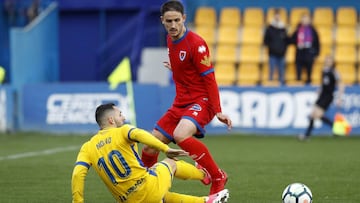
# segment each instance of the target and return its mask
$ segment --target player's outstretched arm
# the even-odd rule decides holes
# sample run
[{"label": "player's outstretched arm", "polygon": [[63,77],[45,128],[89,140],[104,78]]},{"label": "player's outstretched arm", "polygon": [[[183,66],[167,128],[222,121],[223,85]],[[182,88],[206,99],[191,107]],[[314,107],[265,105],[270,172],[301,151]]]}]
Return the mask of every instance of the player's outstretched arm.
[{"label": "player's outstretched arm", "polygon": [[131,132],[129,136],[129,137],[131,140],[139,142],[149,146],[165,153],[169,150],[170,147],[162,142],[156,138],[151,134],[148,132],[142,129],[136,128],[134,128]]}]

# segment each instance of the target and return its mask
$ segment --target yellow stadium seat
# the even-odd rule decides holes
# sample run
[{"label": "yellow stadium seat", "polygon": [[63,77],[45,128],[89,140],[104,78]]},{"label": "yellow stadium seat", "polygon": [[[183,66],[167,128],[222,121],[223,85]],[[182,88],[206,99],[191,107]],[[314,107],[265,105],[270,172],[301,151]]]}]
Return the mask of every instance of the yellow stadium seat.
[{"label": "yellow stadium seat", "polygon": [[233,45],[218,45],[216,49],[215,59],[216,63],[235,63],[238,61],[237,58],[237,47]]},{"label": "yellow stadium seat", "polygon": [[312,21],[315,27],[319,28],[321,27],[325,27],[332,28],[334,23],[334,14],[332,8],[328,7],[316,7],[313,14],[313,21]]},{"label": "yellow stadium seat", "polygon": [[340,73],[342,80],[345,84],[352,85],[356,80],[356,76],[355,67],[357,59],[356,55],[356,51],[355,47],[351,46],[337,46],[335,50],[335,56],[336,68],[339,73]]},{"label": "yellow stadium seat", "polygon": [[227,86],[236,84],[235,83],[236,75],[235,64],[233,63],[216,63],[215,68],[215,74],[218,85],[223,86]]},{"label": "yellow stadium seat", "polygon": [[290,27],[295,28],[300,22],[301,18],[303,14],[306,14],[310,15],[310,11],[309,8],[305,7],[293,7],[290,11],[290,19],[289,21]]},{"label": "yellow stadium seat", "polygon": [[323,64],[326,56],[331,55],[335,54],[334,53],[333,48],[331,45],[322,45],[320,51],[319,55],[316,59],[315,63],[318,64],[324,65]]},{"label": "yellow stadium seat", "polygon": [[333,32],[333,28],[329,27],[320,27],[316,28],[316,29],[318,33],[321,46],[326,45],[332,46],[333,44],[333,38],[334,40]]},{"label": "yellow stadium seat", "polygon": [[238,27],[240,26],[241,16],[240,9],[236,7],[224,7],[226,8],[222,8],[220,12],[219,22],[220,26],[231,26]]},{"label": "yellow stadium seat", "polygon": [[239,59],[240,63],[255,63],[260,64],[261,62],[261,50],[260,46],[252,45],[244,45],[240,47],[240,55]]},{"label": "yellow stadium seat", "polygon": [[251,86],[258,85],[259,83],[260,75],[259,64],[257,63],[240,63],[238,69],[237,79],[237,83],[238,85],[247,86]]},{"label": "yellow stadium seat", "polygon": [[263,31],[261,28],[244,26],[242,30],[241,44],[244,45],[259,45],[263,44]]},{"label": "yellow stadium seat", "polygon": [[270,24],[273,19],[275,9],[279,9],[280,15],[282,20],[285,24],[286,25],[288,21],[287,12],[286,8],[280,7],[278,8],[272,7],[267,10],[266,19],[266,23]]},{"label": "yellow stadium seat", "polygon": [[336,22],[337,26],[344,26],[355,27],[357,23],[357,12],[355,8],[353,7],[339,7],[336,11]]},{"label": "yellow stadium seat", "polygon": [[323,65],[325,64],[323,64],[318,63],[313,65],[312,76],[311,74],[312,82],[310,82],[314,85],[319,85],[323,82],[321,80],[322,78],[322,73]]},{"label": "yellow stadium seat", "polygon": [[285,72],[285,77],[286,85],[289,86],[303,86],[305,81],[306,75],[306,73],[304,69],[303,69],[301,78],[303,79],[300,81],[297,80],[296,75],[296,67],[295,63],[290,63],[292,64],[287,64]]},{"label": "yellow stadium seat", "polygon": [[287,48],[286,54],[285,56],[285,60],[287,64],[295,63],[296,50],[296,46],[294,45],[289,45]]},{"label": "yellow stadium seat", "polygon": [[264,24],[264,12],[262,8],[256,7],[249,7],[245,9],[243,18],[243,22],[244,26],[253,27],[255,27],[262,28]]},{"label": "yellow stadium seat", "polygon": [[336,65],[336,69],[337,71],[340,75],[341,80],[344,84],[349,85],[353,85],[356,81],[356,71],[355,66],[354,64],[344,63],[337,63]]},{"label": "yellow stadium seat", "polygon": [[269,66],[268,64],[264,64],[262,67],[261,72],[261,84],[264,86],[278,86],[282,83],[279,82],[279,76],[277,70],[278,69],[275,69],[273,77],[273,80],[269,80],[269,73],[270,71]]},{"label": "yellow stadium seat", "polygon": [[206,26],[198,26],[195,28],[195,32],[203,38],[209,46],[215,44],[216,40],[215,34],[216,32],[214,28]]},{"label": "yellow stadium seat", "polygon": [[212,7],[200,7],[196,10],[195,14],[195,18],[194,20],[195,26],[202,26],[215,27],[217,23],[216,10]]},{"label": "yellow stadium seat", "polygon": [[344,45],[355,46],[357,43],[356,29],[352,27],[337,27],[336,32],[335,42],[337,46],[340,45]]},{"label": "yellow stadium seat", "polygon": [[355,47],[351,46],[337,46],[335,50],[335,61],[337,65],[339,63],[344,64],[344,63],[351,64],[355,64],[357,60],[356,54],[356,50]]},{"label": "yellow stadium seat", "polygon": [[220,26],[218,29],[218,35],[217,44],[226,44],[235,45],[239,43],[238,34],[238,28],[236,27]]}]

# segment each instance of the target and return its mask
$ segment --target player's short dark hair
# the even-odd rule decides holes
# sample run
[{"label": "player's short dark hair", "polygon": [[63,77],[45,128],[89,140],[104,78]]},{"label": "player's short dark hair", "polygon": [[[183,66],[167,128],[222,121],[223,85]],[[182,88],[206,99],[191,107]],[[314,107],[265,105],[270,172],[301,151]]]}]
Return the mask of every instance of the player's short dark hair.
[{"label": "player's short dark hair", "polygon": [[163,16],[165,12],[171,11],[175,11],[180,12],[183,16],[184,12],[184,7],[182,3],[180,1],[176,0],[170,0],[168,1],[163,4],[162,5],[160,10],[161,16]]},{"label": "player's short dark hair", "polygon": [[105,103],[107,104],[102,104],[100,105],[96,108],[95,117],[97,123],[100,127],[102,125],[102,121],[105,114],[109,111],[114,109],[115,104],[113,103]]}]

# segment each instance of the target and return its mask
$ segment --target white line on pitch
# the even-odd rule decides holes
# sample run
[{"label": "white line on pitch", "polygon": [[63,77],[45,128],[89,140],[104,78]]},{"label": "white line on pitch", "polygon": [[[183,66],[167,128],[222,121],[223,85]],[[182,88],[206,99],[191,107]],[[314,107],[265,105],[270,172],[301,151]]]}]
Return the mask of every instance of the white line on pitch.
[{"label": "white line on pitch", "polygon": [[40,151],[35,151],[22,153],[5,156],[0,157],[0,161],[7,160],[21,159],[22,158],[33,157],[47,155],[59,153],[60,152],[71,151],[81,148],[78,146],[69,146],[67,147],[63,147],[48,149]]}]

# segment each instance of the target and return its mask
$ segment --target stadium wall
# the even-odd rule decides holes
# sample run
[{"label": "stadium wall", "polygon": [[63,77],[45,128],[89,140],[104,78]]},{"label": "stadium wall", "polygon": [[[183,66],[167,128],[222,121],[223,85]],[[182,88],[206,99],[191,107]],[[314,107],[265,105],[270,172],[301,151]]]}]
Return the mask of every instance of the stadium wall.
[{"label": "stadium wall", "polygon": [[[22,105],[19,111],[21,118],[19,124],[19,130],[26,131],[41,131],[59,133],[93,133],[98,129],[94,118],[95,107],[104,102],[114,102],[124,111],[125,115],[129,115],[129,108],[125,85],[121,85],[115,90],[110,90],[107,83],[77,83],[75,84],[41,84],[27,85],[22,92]],[[303,132],[308,123],[308,117],[316,96],[316,87],[306,86],[304,87],[279,87],[275,88],[267,87],[250,88],[232,87],[221,88],[220,92],[223,111],[233,119],[233,133],[247,133],[271,135],[296,135]],[[170,106],[175,92],[172,86],[165,87],[156,85],[144,85],[134,84],[135,111],[137,118],[137,126],[148,130],[152,129],[155,123]],[[327,113],[332,118],[336,112],[342,112],[353,126],[352,135],[360,135],[360,87],[347,87],[343,109],[337,109],[332,105]],[[222,134],[227,133],[227,129],[220,123],[215,120],[205,128],[209,134]],[[315,125],[314,134],[331,134],[331,129],[318,121]]]},{"label": "stadium wall", "polygon": [[33,21],[30,24],[23,28],[11,28],[10,33],[11,75],[11,84],[14,88],[19,89],[24,85],[30,83],[37,83],[54,82],[58,81],[59,74],[58,47],[58,20],[57,3],[53,3]]}]

